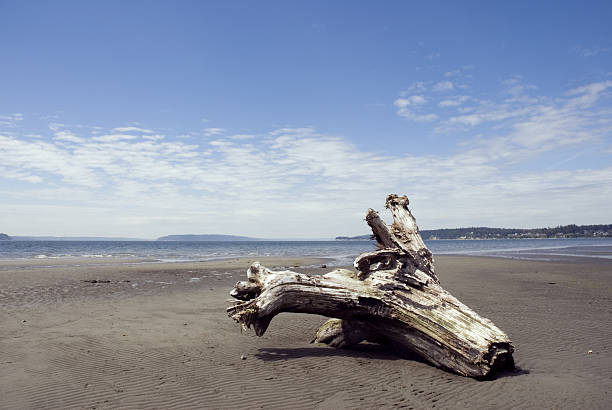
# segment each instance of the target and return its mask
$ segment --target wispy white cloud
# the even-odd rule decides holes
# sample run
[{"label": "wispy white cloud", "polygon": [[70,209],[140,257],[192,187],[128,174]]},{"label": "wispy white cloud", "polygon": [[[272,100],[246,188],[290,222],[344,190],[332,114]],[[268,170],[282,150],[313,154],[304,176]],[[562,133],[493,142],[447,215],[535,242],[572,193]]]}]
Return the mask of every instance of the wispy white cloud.
[{"label": "wispy white cloud", "polygon": [[416,81],[409,86],[407,90],[401,92],[400,95],[403,97],[408,96],[414,94],[424,93],[427,89],[427,83],[423,81]]},{"label": "wispy white cloud", "polygon": [[597,56],[602,54],[606,54],[612,51],[612,47],[606,47],[594,46],[590,47],[576,46],[571,50],[578,55],[584,57],[592,57]]},{"label": "wispy white cloud", "polygon": [[398,108],[397,114],[401,116],[409,119],[413,121],[421,122],[425,122],[432,121],[437,119],[437,115],[430,113],[426,113],[424,114],[420,112],[418,107],[423,105],[428,101],[421,95],[413,95],[399,98],[394,101],[394,105]]},{"label": "wispy white cloud", "polygon": [[453,90],[455,88],[452,82],[448,80],[444,80],[446,81],[441,81],[433,85],[432,90],[432,91],[437,92],[441,92]]},{"label": "wispy white cloud", "polygon": [[448,71],[443,74],[443,77],[446,78],[451,78],[459,75],[463,72],[460,70],[451,70],[453,71]]},{"label": "wispy white cloud", "polygon": [[568,101],[568,106],[572,108],[589,108],[599,99],[602,93],[612,87],[612,80],[608,80],[606,81],[596,82],[581,86],[568,91],[567,95],[572,98]]},{"label": "wispy white cloud", "polygon": [[[451,80],[442,80],[437,82],[431,82],[417,81],[412,84],[406,89],[400,92],[400,98],[394,99],[394,106],[397,107],[397,114],[409,120],[417,122],[430,122],[440,119],[439,114],[435,112],[437,107],[456,107],[469,100],[470,96],[459,95],[457,96],[447,95],[456,88],[463,88],[462,84],[457,86]],[[462,74],[462,70],[457,70],[453,72],[448,72],[443,76],[448,77],[456,77]],[[440,100],[440,94],[445,95],[444,99]]]},{"label": "wispy white cloud", "polygon": [[204,131],[204,135],[208,137],[211,136],[221,135],[222,134],[226,132],[227,131],[223,128],[206,128]]},{"label": "wispy white cloud", "polygon": [[48,128],[52,131],[58,131],[65,126],[65,124],[57,122],[51,122],[48,124]]},{"label": "wispy white cloud", "polygon": [[426,99],[421,95],[414,95],[404,98],[400,98],[395,100],[394,104],[399,107],[402,108],[410,106],[415,106],[422,105],[426,103]]},{"label": "wispy white cloud", "polygon": [[565,146],[597,142],[611,131],[612,117],[610,112],[596,107],[599,101],[610,94],[612,87],[612,80],[606,80],[583,85],[570,90],[560,97],[552,98],[535,94],[537,87],[528,83],[518,74],[501,82],[500,86],[504,96],[496,100],[488,100],[466,94],[440,97],[437,91],[451,86],[440,86],[444,81],[428,85],[421,83],[408,89],[419,89],[421,93],[403,97],[395,100],[399,115],[411,121],[436,121],[435,128],[438,132],[474,132],[488,137],[472,138],[471,146],[490,152],[491,158],[505,158],[520,155],[532,155]]},{"label": "wispy white cloud", "polygon": [[464,95],[458,95],[460,96],[455,96],[441,101],[437,104],[441,107],[457,107],[461,105],[470,100],[471,97]]},{"label": "wispy white cloud", "polygon": [[159,141],[165,138],[165,135],[155,134],[153,135],[143,135],[142,138],[146,140],[155,141]]},{"label": "wispy white cloud", "polygon": [[[503,174],[503,155],[491,156],[493,149],[505,149],[505,144],[517,144],[513,134],[498,142],[502,148],[472,143],[454,155],[431,155],[417,156],[404,152],[383,154],[361,150],[344,138],[322,134],[311,128],[283,128],[270,131],[267,136],[241,139],[221,138],[202,145],[190,144],[165,136],[162,141],[151,141],[144,138],[89,138],[77,136],[64,146],[66,134],[55,135],[51,142],[27,140],[16,136],[0,136],[0,151],[6,160],[2,165],[0,180],[12,180],[32,185],[3,193],[31,206],[14,211],[17,215],[35,211],[57,212],[57,217],[86,224],[93,214],[100,229],[113,229],[117,234],[154,236],[165,232],[218,232],[241,233],[260,236],[317,236],[364,230],[359,222],[364,209],[377,204],[372,202],[390,192],[410,193],[423,227],[450,226],[473,223],[512,224],[515,211],[509,212],[512,206],[523,207],[517,197],[533,205],[543,206],[542,191],[549,198],[563,197],[566,202],[597,191],[589,206],[599,209],[612,188],[612,169]],[[494,210],[473,205],[493,200],[497,205]],[[563,222],[537,215],[542,224]],[[283,224],[275,225],[271,220],[284,220]],[[293,235],[287,226],[297,227]],[[436,207],[426,206],[434,200]]]},{"label": "wispy white cloud", "polygon": [[226,138],[237,140],[243,140],[252,139],[256,137],[255,135],[249,134],[236,134],[234,135],[229,136]]},{"label": "wispy white cloud", "polygon": [[499,104],[486,101],[482,101],[479,106],[473,107],[469,114],[463,114],[450,117],[447,121],[447,125],[464,125],[473,127],[484,123],[493,122],[497,122],[525,115],[529,113],[530,109],[526,107],[520,107],[515,109],[506,104]]},{"label": "wispy white cloud", "polygon": [[130,140],[137,139],[140,137],[136,135],[126,134],[106,134],[104,135],[92,137],[92,140],[96,141],[107,142],[113,142],[125,140]]},{"label": "wispy white cloud", "polygon": [[128,126],[124,127],[119,127],[113,128],[113,131],[120,132],[120,133],[129,132],[151,133],[155,132],[154,131],[147,129],[131,126]]},{"label": "wispy white cloud", "polygon": [[491,160],[503,160],[515,162],[567,147],[583,147],[601,143],[612,134],[612,113],[610,109],[598,107],[598,103],[612,86],[612,81],[603,81],[571,89],[564,98],[551,99],[540,97],[526,99],[511,97],[507,100],[497,103],[481,103],[472,113],[451,117],[445,121],[445,126],[462,125],[490,136],[486,138],[475,138],[470,141],[470,145],[475,151],[479,150]]},{"label": "wispy white cloud", "polygon": [[0,165],[0,173],[4,178],[14,180],[26,182],[33,184],[37,184],[42,182],[44,180],[39,176],[31,173],[25,172],[19,170],[11,169],[8,167]]},{"label": "wispy white cloud", "polygon": [[24,119],[23,114],[19,113],[13,113],[15,114],[4,115],[0,115],[0,127],[13,128],[17,127],[19,123]]},{"label": "wispy white cloud", "polygon": [[36,141],[24,140],[16,137],[0,135],[0,151],[3,155],[3,166],[17,173],[37,176],[36,182],[40,182],[44,174],[47,174],[62,178],[66,183],[84,186],[98,186],[100,182],[96,174],[78,161],[67,148],[62,147],[61,145],[42,141]]},{"label": "wispy white cloud", "polygon": [[526,84],[522,76],[518,75],[515,75],[501,82],[505,93],[512,96],[516,98],[524,97],[526,93],[537,89],[536,85],[530,84]]},{"label": "wispy white cloud", "polygon": [[69,131],[56,131],[53,137],[54,140],[61,141],[76,143],[80,143],[84,142],[84,139],[80,137],[76,136],[76,135]]}]

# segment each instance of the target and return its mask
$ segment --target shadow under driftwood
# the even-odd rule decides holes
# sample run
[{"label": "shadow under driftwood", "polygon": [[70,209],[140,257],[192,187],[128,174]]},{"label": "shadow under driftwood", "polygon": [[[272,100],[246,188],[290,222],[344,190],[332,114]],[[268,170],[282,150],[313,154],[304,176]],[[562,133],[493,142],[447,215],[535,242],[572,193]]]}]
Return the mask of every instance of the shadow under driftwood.
[{"label": "shadow under driftwood", "polygon": [[[404,350],[399,350],[385,344],[369,343],[361,343],[353,346],[338,349],[323,347],[283,348],[260,348],[254,356],[258,359],[268,362],[292,360],[308,357],[322,358],[329,357],[343,357],[364,358],[374,360],[392,361],[403,360],[421,363],[429,363],[415,353]],[[509,377],[514,377],[529,374],[528,370],[515,367],[514,370],[500,370],[484,378],[476,378],[476,380],[483,381],[491,381]],[[440,372],[445,372],[441,368]]]}]

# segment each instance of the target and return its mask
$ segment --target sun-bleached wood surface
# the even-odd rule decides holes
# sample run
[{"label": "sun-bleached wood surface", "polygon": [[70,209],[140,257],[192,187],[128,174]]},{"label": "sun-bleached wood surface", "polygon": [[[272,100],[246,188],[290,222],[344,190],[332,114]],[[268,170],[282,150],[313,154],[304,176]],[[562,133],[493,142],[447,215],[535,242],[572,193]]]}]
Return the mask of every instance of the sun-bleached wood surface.
[{"label": "sun-bleached wood surface", "polygon": [[362,254],[353,261],[356,271],[338,269],[323,275],[307,275],[291,271],[272,271],[255,262],[247,271],[247,281],[237,283],[230,294],[239,301],[227,309],[229,316],[245,327],[252,328],[259,337],[264,334],[274,316],[282,312],[312,313],[332,317],[317,332],[315,341],[338,347],[346,347],[365,340],[390,344],[399,349],[414,352],[432,364],[462,375],[479,378],[488,377],[497,370],[514,368],[513,347],[507,335],[487,319],[480,316],[443,289],[434,271],[434,259],[420,236],[416,222],[408,208],[407,196],[388,195],[386,205],[393,215],[393,223],[389,228],[374,210],[369,210],[365,218],[378,244],[379,250]]}]

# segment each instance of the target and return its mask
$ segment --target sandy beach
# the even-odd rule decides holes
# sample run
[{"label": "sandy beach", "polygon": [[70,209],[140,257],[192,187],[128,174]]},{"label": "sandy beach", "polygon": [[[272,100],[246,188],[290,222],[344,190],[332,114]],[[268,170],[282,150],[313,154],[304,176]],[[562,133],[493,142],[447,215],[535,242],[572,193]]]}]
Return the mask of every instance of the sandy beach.
[{"label": "sandy beach", "polygon": [[[576,261],[561,263],[453,256],[437,256],[437,273],[444,287],[483,316],[489,318],[509,335],[516,347],[515,360],[521,370],[484,382],[451,374],[415,359],[403,358],[378,345],[364,344],[346,351],[308,343],[324,318],[312,315],[282,314],[275,318],[263,338],[244,332],[226,316],[228,293],[235,282],[244,279],[251,259],[166,264],[135,260],[130,264],[116,264],[109,261],[74,263],[60,260],[2,261],[0,269],[0,409],[209,408],[603,408],[612,407],[612,354],[609,341],[612,335],[612,262]],[[331,269],[311,267],[324,265],[325,260],[295,258],[261,260],[268,267],[290,267],[299,272],[324,273]]]}]

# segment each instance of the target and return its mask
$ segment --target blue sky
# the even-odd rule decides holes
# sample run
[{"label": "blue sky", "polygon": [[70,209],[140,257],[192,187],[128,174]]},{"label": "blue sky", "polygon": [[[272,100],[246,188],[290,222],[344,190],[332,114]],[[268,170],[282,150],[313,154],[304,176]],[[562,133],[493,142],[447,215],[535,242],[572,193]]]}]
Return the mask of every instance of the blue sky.
[{"label": "blue sky", "polygon": [[16,235],[91,235],[153,237],[174,233],[227,233],[261,237],[320,238],[367,232],[363,217],[368,207],[381,209],[387,192],[408,194],[420,228],[471,226],[533,227],[611,222],[612,186],[612,4],[608,2],[233,2],[64,2],[0,1],[0,231]]}]

